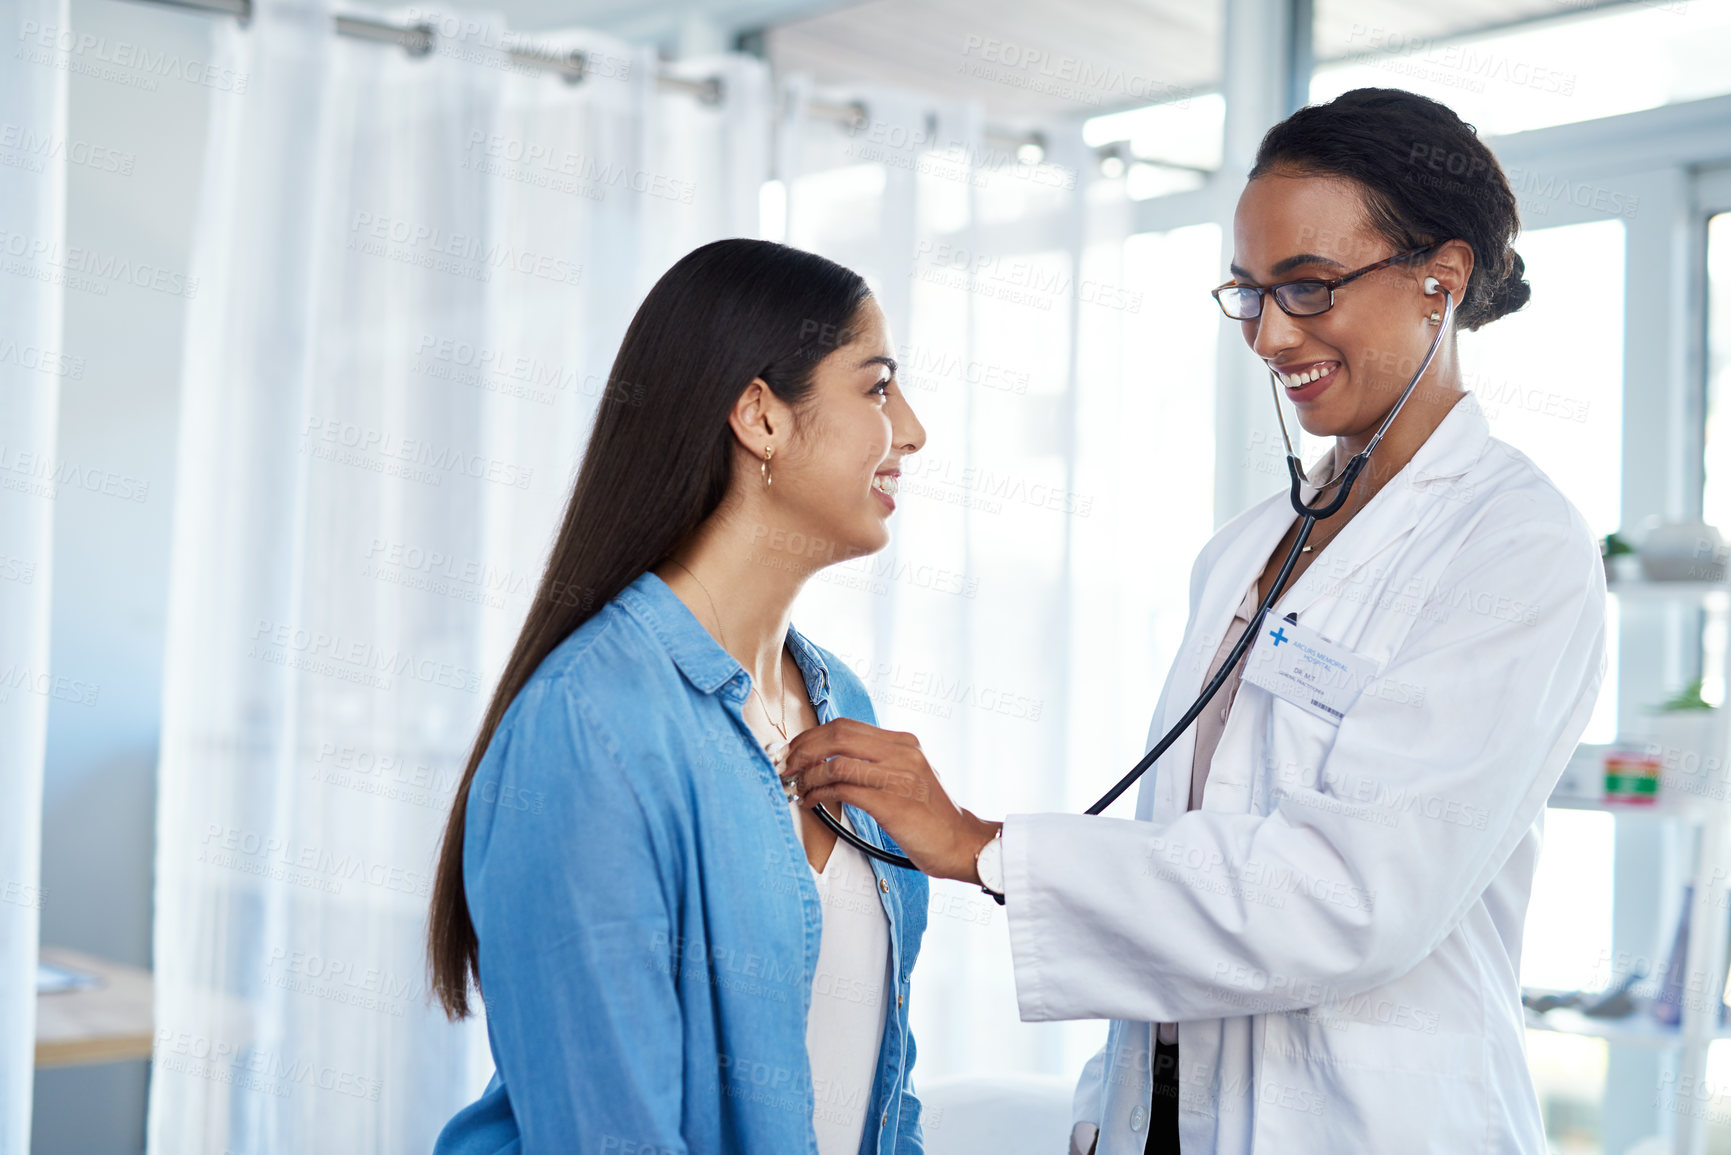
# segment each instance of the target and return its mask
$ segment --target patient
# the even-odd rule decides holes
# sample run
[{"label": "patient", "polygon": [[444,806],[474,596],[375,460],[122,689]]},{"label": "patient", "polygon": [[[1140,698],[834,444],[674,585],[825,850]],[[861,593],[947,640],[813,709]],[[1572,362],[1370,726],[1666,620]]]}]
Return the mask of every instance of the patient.
[{"label": "patient", "polygon": [[[479,1099],[448,1121],[435,1153],[796,1152],[921,1151],[920,1109],[908,1083],[916,1049],[907,1027],[908,982],[926,922],[925,876],[872,862],[783,793],[771,756],[795,733],[842,716],[875,721],[867,693],[850,668],[790,625],[792,601],[814,571],[885,547],[901,459],[922,446],[925,434],[900,391],[884,316],[860,276],[826,259],[767,241],[725,240],[696,249],[667,272],[647,295],[625,335],[539,590],[484,719],[446,828],[428,926],[433,988],[453,1020],[469,1015],[471,977],[482,996],[496,1072]],[[873,845],[895,848],[865,813],[846,806],[842,820]]]}]

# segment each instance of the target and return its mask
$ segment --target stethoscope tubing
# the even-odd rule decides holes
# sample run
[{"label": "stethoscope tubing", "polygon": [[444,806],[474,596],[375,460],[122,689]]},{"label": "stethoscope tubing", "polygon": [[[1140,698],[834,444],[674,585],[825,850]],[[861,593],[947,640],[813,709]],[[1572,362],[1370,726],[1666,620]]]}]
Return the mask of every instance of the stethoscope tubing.
[{"label": "stethoscope tubing", "polygon": [[[1279,387],[1271,370],[1271,385],[1275,387],[1276,411],[1287,448],[1286,460],[1291,480],[1289,496],[1292,507],[1302,520],[1297,534],[1268,593],[1264,596],[1249,624],[1213,677],[1187,711],[1147,753],[1111,789],[1083,813],[1091,816],[1100,814],[1115,801],[1180,737],[1219,691],[1258,634],[1261,624],[1282,592],[1316,522],[1334,515],[1343,507],[1356,480],[1368,462],[1370,456],[1432,362],[1453,318],[1454,304],[1452,293],[1444,287],[1445,313],[1421,364],[1369,443],[1350,460],[1340,476],[1341,490],[1325,507],[1306,507],[1300,495],[1306,480],[1300,462],[1291,445],[1279,403]],[[813,808],[818,817],[841,839],[872,858],[909,870],[919,869],[906,856],[875,846],[841,824],[821,803]]]}]

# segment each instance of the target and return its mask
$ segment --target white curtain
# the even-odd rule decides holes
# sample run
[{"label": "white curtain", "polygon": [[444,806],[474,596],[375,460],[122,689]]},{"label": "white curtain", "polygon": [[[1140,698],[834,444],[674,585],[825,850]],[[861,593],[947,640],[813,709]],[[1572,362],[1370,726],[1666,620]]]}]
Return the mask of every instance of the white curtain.
[{"label": "white curtain", "polygon": [[49,668],[52,515],[57,486],[55,460],[59,382],[78,369],[61,352],[63,293],[57,278],[65,232],[67,76],[56,51],[41,48],[33,31],[67,27],[66,0],[20,0],[9,9],[18,21],[18,43],[0,75],[0,118],[17,137],[42,145],[15,154],[15,163],[0,167],[0,399],[0,1127],[0,1155],[24,1155],[29,1150],[35,1041],[35,972],[39,942],[41,809],[47,713],[58,684]]},{"label": "white curtain", "polygon": [[148,1128],[150,1152],[426,1152],[449,1115],[477,1094],[492,1071],[480,1018],[452,1026],[428,999],[422,948],[435,850],[471,740],[529,601],[618,342],[641,295],[677,256],[717,236],[754,235],[771,118],[762,66],[742,57],[684,63],[682,74],[722,81],[719,103],[657,87],[653,53],[580,32],[537,37],[538,48],[586,51],[590,74],[579,84],[511,63],[500,19],[485,13],[436,15],[437,49],[429,58],[334,35],[324,4],[261,3],[250,26],[217,28],[212,59],[250,77],[248,92],[213,109],[194,263],[200,291],[188,318],[160,779],[155,956],[158,1019]]},{"label": "white curtain", "polygon": [[[924,450],[905,461],[891,546],[882,554],[821,572],[802,596],[795,621],[862,674],[884,725],[917,733],[958,801],[981,814],[1085,808],[1139,759],[1152,707],[1186,622],[1189,563],[1213,529],[1214,359],[1220,316],[1206,289],[1221,279],[1220,229],[1211,223],[1134,234],[1123,178],[1103,179],[1074,122],[1048,126],[1045,157],[1019,155],[1017,144],[989,133],[976,107],[875,88],[820,91],[792,77],[776,160],[788,241],[859,268],[883,300],[897,342],[901,385],[928,434]],[[1104,1038],[1104,1024],[1020,1024],[1002,910],[975,888],[937,881],[911,1009],[924,1077],[1014,1071],[1072,1076]],[[820,110],[858,102],[866,121],[848,129]]]}]

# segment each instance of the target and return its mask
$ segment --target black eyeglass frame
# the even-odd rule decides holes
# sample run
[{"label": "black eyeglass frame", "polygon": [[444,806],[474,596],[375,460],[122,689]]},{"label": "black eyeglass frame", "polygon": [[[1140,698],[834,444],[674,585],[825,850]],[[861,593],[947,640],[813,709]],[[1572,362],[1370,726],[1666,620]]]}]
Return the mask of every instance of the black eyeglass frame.
[{"label": "black eyeglass frame", "polygon": [[[1438,248],[1442,242],[1438,241],[1401,252],[1337,278],[1329,279],[1303,278],[1267,286],[1246,285],[1231,281],[1209,291],[1226,316],[1235,321],[1259,320],[1263,310],[1263,299],[1272,294],[1277,304],[1288,316],[1304,317],[1321,315],[1333,307],[1335,289],[1367,274],[1419,256]],[[1296,312],[1283,300],[1281,291],[1297,285],[1322,286],[1328,290],[1328,303],[1322,308],[1308,313]],[[1219,294],[1228,289],[1237,290],[1256,290],[1258,294],[1256,312],[1251,316],[1233,317]]]}]

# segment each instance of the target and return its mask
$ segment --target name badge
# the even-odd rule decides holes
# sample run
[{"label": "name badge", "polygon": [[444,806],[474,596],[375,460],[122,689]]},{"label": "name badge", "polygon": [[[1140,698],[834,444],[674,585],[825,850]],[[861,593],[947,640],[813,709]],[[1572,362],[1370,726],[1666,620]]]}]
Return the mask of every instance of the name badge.
[{"label": "name badge", "polygon": [[1243,680],[1263,688],[1314,715],[1338,725],[1369,680],[1376,676],[1379,664],[1327,639],[1293,619],[1281,619],[1265,618],[1260,633],[1248,656]]}]

